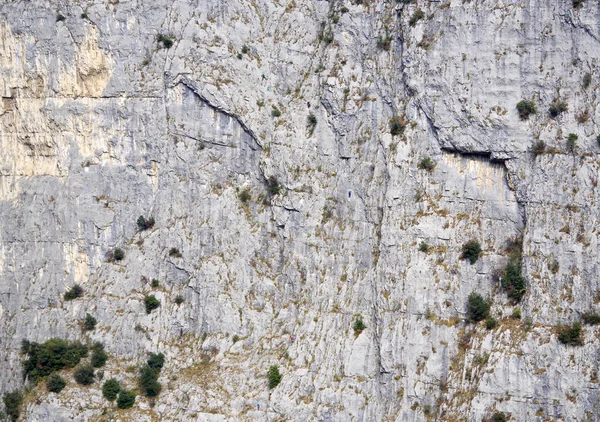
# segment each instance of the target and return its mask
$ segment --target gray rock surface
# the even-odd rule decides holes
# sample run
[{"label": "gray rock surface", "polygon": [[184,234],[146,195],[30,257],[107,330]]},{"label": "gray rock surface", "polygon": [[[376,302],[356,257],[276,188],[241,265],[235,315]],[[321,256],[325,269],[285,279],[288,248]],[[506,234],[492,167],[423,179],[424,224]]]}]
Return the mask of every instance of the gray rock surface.
[{"label": "gray rock surface", "polygon": [[[162,420],[480,421],[501,410],[515,420],[598,420],[598,328],[584,327],[584,346],[569,347],[558,342],[556,326],[598,311],[599,267],[598,246],[598,77],[600,16],[598,2],[557,2],[492,0],[436,2],[273,0],[133,1],[3,1],[0,16],[0,393],[23,387],[20,344],[23,338],[40,342],[53,337],[103,342],[111,357],[103,373],[135,389],[138,368],[151,352],[164,352],[167,361],[159,379],[164,388],[155,402],[139,396],[133,410],[117,410],[102,397],[100,383],[81,388],[65,370],[68,387],[59,394],[48,393],[42,384],[26,393],[23,421]],[[514,309],[496,278],[508,261],[506,241],[523,236],[523,271],[528,290],[520,305],[522,320],[509,318]],[[466,298],[473,290],[491,298],[499,325],[491,330],[466,322]],[[472,238],[480,241],[484,253],[474,265],[460,259],[463,244]],[[534,99],[539,113],[522,122],[515,107],[521,99]],[[276,363],[284,376],[279,387],[269,391],[265,372]],[[568,103],[568,110],[554,120],[546,112],[556,98]],[[86,290],[82,298],[65,302],[62,294],[77,282]],[[140,215],[156,217],[155,228],[139,232],[135,221]],[[407,124],[402,135],[391,136],[389,121],[397,115]],[[161,307],[146,315],[143,296],[154,293]],[[96,331],[81,332],[86,312],[99,319]],[[106,255],[116,247],[124,248],[125,260],[110,263]],[[541,138],[548,152],[535,157],[531,147]],[[418,168],[424,156],[437,163],[432,172]],[[360,314],[367,328],[357,335],[351,327]],[[279,195],[268,194],[270,177],[282,185]],[[566,136],[578,133],[576,150],[568,151]],[[306,122],[311,112],[318,120],[313,132]],[[422,240],[431,246],[427,254],[418,250]],[[242,203],[240,193],[246,189],[252,198]],[[174,41],[167,49],[158,36]],[[176,246],[182,257],[168,254]]]}]

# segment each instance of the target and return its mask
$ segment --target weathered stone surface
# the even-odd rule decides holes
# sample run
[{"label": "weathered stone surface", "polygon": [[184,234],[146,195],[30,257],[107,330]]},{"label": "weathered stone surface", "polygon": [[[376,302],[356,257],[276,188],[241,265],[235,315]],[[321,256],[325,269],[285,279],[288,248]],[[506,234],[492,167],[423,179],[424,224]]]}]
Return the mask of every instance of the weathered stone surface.
[{"label": "weathered stone surface", "polygon": [[[200,420],[459,420],[480,421],[501,410],[516,420],[598,420],[597,329],[585,326],[583,347],[567,347],[558,342],[554,325],[578,320],[583,312],[598,311],[598,221],[597,64],[600,57],[598,4],[586,0],[578,9],[570,1],[386,2],[290,1],[134,1],[56,2],[4,2],[0,7],[0,367],[0,393],[23,387],[18,349],[23,338],[41,342],[53,336],[103,342],[111,357],[103,374],[135,389],[138,369],[150,352],[164,352],[167,361],[159,379],[164,388],[155,403],[139,396],[133,409],[119,412],[101,396],[100,383],[80,388],[67,370],[68,387],[59,394],[47,393],[41,384],[26,395],[23,420]],[[505,242],[523,236],[523,274],[529,287],[521,304],[522,320],[510,319],[514,308],[496,278],[509,260]],[[466,322],[466,299],[473,290],[491,298],[499,326],[491,330]],[[460,259],[464,242],[478,238],[484,253],[474,265]],[[534,99],[539,113],[522,122],[515,107],[521,99]],[[276,363],[284,376],[278,388],[269,392],[265,372]],[[62,294],[77,282],[85,289],[84,298],[65,302]],[[554,120],[547,110],[556,98],[566,102],[569,109]],[[140,215],[156,218],[155,228],[140,232],[135,222]],[[162,305],[149,315],[144,310],[144,296],[153,293]],[[87,312],[99,320],[96,330],[84,333],[80,327]],[[407,125],[401,135],[391,136],[389,124],[396,115]],[[116,246],[126,251],[124,260],[110,263],[106,257]],[[547,144],[547,153],[535,157],[530,150],[539,138]],[[367,328],[356,336],[351,324],[361,314]],[[567,151],[567,134],[578,133],[577,149]],[[418,167],[425,156],[436,162],[432,172]],[[279,195],[268,194],[272,176],[282,186]],[[306,122],[310,112],[318,119],[313,131]],[[174,41],[167,49],[158,36]],[[587,72],[592,76],[589,86],[582,85]]]}]

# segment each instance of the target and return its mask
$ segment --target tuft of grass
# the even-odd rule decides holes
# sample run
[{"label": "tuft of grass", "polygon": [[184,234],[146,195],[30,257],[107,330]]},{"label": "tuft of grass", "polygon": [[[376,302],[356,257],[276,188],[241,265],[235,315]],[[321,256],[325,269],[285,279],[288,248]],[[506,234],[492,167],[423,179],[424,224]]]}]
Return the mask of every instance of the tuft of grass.
[{"label": "tuft of grass", "polygon": [[419,162],[418,167],[419,169],[424,170],[431,172],[435,169],[436,163],[434,160],[429,157],[425,157]]}]

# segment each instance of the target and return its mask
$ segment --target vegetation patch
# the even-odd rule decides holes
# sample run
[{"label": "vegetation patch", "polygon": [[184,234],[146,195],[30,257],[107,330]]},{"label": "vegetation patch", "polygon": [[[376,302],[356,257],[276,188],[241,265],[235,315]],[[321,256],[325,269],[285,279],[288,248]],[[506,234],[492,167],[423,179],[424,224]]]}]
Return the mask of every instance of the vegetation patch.
[{"label": "vegetation patch", "polygon": [[127,409],[133,407],[133,405],[135,401],[136,396],[134,392],[129,390],[123,389],[119,392],[117,400],[117,405],[119,409]]},{"label": "vegetation patch", "polygon": [[46,386],[49,392],[60,393],[66,386],[66,382],[60,375],[56,374],[52,374],[47,378],[46,382]]},{"label": "vegetation patch", "polygon": [[20,351],[28,357],[23,362],[24,375],[35,383],[41,378],[49,375],[54,372],[67,368],[72,368],[76,366],[82,358],[87,357],[88,353],[88,347],[79,342],[68,343],[65,339],[54,338],[48,340],[41,344],[24,340]]},{"label": "vegetation patch", "polygon": [[523,120],[527,120],[530,116],[531,115],[536,113],[536,109],[535,104],[532,100],[522,100],[518,102],[516,107],[519,114],[520,119]]},{"label": "vegetation patch", "polygon": [[488,318],[491,305],[489,301],[484,299],[479,293],[473,292],[468,296],[467,309],[467,315],[469,319],[474,322],[478,322]]},{"label": "vegetation patch", "polygon": [[273,389],[277,387],[280,383],[282,379],[282,376],[277,365],[272,365],[269,369],[267,374],[268,380],[269,389]]},{"label": "vegetation patch", "polygon": [[121,389],[120,383],[114,378],[111,378],[105,381],[103,385],[102,390],[103,395],[107,400],[111,401],[115,401]]},{"label": "vegetation patch", "polygon": [[160,301],[153,295],[149,295],[144,298],[145,309],[147,314],[149,314],[160,306]]},{"label": "vegetation patch", "polygon": [[137,220],[137,225],[139,230],[141,231],[150,229],[154,227],[155,221],[154,217],[150,217],[146,219],[144,216],[139,216]]},{"label": "vegetation patch", "polygon": [[579,346],[583,344],[582,331],[581,322],[575,322],[570,325],[558,326],[558,339],[562,344],[574,346]]},{"label": "vegetation patch", "polygon": [[71,287],[71,289],[66,292],[65,291],[64,298],[67,302],[68,301],[76,299],[82,297],[83,295],[84,290],[83,289],[79,284],[75,284],[75,285]]},{"label": "vegetation patch", "polygon": [[475,264],[479,257],[481,253],[481,247],[480,243],[476,240],[471,240],[463,245],[461,258],[469,260],[471,265]]}]

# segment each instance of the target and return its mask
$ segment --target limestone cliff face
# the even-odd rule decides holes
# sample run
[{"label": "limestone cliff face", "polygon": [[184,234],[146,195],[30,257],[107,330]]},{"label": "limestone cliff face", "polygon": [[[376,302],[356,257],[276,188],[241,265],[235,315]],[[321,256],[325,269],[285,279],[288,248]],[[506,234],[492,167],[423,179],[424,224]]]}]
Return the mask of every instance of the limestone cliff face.
[{"label": "limestone cliff face", "polygon": [[[558,342],[555,326],[579,320],[583,312],[595,312],[599,281],[598,232],[598,81],[600,11],[597,2],[585,1],[577,9],[571,1],[490,1],[394,2],[186,0],[55,2],[4,1],[0,13],[0,393],[23,387],[19,350],[22,338],[40,342],[55,337],[103,342],[111,357],[103,373],[135,388],[137,369],[150,352],[164,352],[167,361],[160,379],[164,389],[154,404],[139,396],[133,409],[117,412],[102,396],[99,383],[81,388],[64,372],[69,386],[59,394],[47,393],[42,384],[27,393],[21,419],[35,421],[104,420],[313,420],[480,421],[501,410],[515,420],[598,420],[598,329],[586,325],[583,346],[569,347]],[[506,241],[523,236],[522,271],[528,285],[519,320],[509,318],[515,308],[499,285],[497,275],[507,263]],[[491,298],[497,328],[466,323],[466,300],[473,290]],[[464,242],[478,238],[484,252],[474,265],[460,258]],[[515,106],[521,99],[534,99],[538,113],[521,121]],[[277,363],[284,380],[269,392],[265,371]],[[78,282],[86,291],[81,299],[64,301],[63,293]],[[96,330],[82,334],[81,321],[88,312],[99,320]],[[140,232],[135,222],[140,215],[155,217],[155,228]],[[144,310],[144,296],[153,293],[162,305],[149,315]],[[565,101],[568,110],[553,120],[547,110],[554,101]],[[392,137],[389,121],[395,116],[406,125],[402,133]],[[106,255],[117,246],[126,251],[123,261],[109,262]],[[537,139],[546,142],[547,153],[535,156],[531,151]],[[357,336],[351,327],[359,314],[367,327]],[[418,167],[425,156],[436,162],[432,172]],[[567,149],[567,134],[578,134],[575,151]],[[274,179],[282,186],[278,195],[268,193]],[[244,189],[251,195],[247,202],[239,200]],[[168,253],[178,247],[181,258]]]}]

